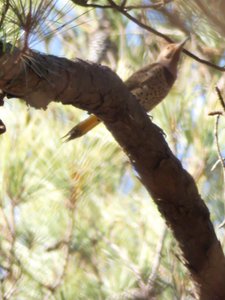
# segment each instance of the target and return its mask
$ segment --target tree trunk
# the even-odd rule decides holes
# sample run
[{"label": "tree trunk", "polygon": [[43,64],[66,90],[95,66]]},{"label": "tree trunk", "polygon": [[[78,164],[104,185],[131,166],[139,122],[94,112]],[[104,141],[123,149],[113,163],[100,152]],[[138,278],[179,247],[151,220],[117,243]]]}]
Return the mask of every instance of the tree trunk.
[{"label": "tree trunk", "polygon": [[200,300],[220,300],[225,299],[225,258],[220,243],[217,238],[212,224],[209,217],[209,211],[199,194],[193,178],[183,168],[178,159],[174,156],[169,148],[159,127],[153,124],[135,98],[128,90],[119,77],[108,68],[80,60],[70,61],[64,58],[41,54],[31,51],[25,55],[16,48],[13,52],[1,53],[0,60],[1,71],[0,82],[0,87],[5,95],[23,98],[28,104],[37,108],[46,108],[51,101],[60,101],[64,104],[70,104],[95,114],[101,119],[123,149],[127,154],[138,173],[143,184],[150,193],[163,217],[170,228],[178,242],[184,258],[184,263],[190,272],[197,289]]}]

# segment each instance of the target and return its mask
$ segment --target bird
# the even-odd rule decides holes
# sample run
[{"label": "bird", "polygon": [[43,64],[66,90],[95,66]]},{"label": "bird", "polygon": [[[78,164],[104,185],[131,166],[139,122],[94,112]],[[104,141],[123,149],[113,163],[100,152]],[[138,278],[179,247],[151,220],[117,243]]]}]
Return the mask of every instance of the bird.
[{"label": "bird", "polygon": [[[124,82],[129,90],[137,99],[144,108],[146,112],[150,111],[165,98],[171,89],[177,77],[178,64],[182,50],[186,42],[189,38],[189,37],[179,43],[170,43],[165,46],[160,53],[155,63],[147,65],[140,69],[134,73]],[[101,121],[98,117],[94,115],[90,115],[89,117],[82,121],[71,129],[64,137],[66,142],[77,138],[82,136],[98,125]]]}]

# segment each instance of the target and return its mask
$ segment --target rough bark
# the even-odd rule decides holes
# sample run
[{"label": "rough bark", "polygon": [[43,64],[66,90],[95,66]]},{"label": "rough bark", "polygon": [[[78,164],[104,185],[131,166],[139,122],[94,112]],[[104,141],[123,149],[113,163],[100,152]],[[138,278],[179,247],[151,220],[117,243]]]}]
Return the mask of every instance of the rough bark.
[{"label": "rough bark", "polygon": [[108,68],[80,60],[72,61],[65,59],[31,52],[25,56],[16,49],[11,53],[2,54],[0,58],[0,87],[4,94],[21,98],[31,105],[37,108],[46,108],[50,101],[60,101],[64,104],[69,104],[86,110],[97,115],[102,120],[129,157],[131,162],[137,171],[143,184],[150,193],[163,217],[173,233],[181,248],[186,266],[190,272],[198,291],[199,299],[210,300],[225,299],[225,287],[224,283],[225,273],[225,258],[220,243],[217,238],[206,206],[199,194],[193,178],[183,168],[180,162],[173,154],[169,148],[160,129],[152,123],[133,95],[131,95],[119,77]]}]

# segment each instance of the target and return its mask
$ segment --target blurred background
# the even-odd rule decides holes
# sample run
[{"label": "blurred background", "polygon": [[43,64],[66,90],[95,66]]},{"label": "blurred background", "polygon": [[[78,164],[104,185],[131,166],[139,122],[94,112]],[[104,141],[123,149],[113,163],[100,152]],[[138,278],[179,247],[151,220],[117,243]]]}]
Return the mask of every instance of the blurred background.
[{"label": "blurred background", "polygon": [[[53,102],[46,111],[32,109],[19,99],[5,99],[5,106],[0,108],[0,117],[6,125],[8,131],[0,137],[0,277],[0,299],[23,300],[55,299],[59,300],[106,299],[195,299],[189,276],[182,264],[182,258],[176,243],[148,194],[139,181],[127,158],[108,131],[101,125],[82,138],[64,144],[61,138],[80,120],[85,118],[86,112]],[[104,6],[110,5],[107,1],[47,1],[3,0],[0,5],[2,13],[0,31],[2,39],[23,47],[26,36],[24,22],[29,12],[38,19],[30,30],[28,40],[29,47],[38,51],[74,59],[79,58],[86,59],[109,66],[124,80],[141,67],[154,62],[160,50],[166,42],[161,38],[141,28],[118,12]],[[208,207],[218,236],[224,248],[224,229],[218,227],[224,219],[224,184],[223,169],[218,159],[218,154],[215,137],[215,117],[207,116],[211,111],[222,110],[215,89],[216,84],[225,98],[224,73],[196,61],[182,53],[178,78],[171,92],[163,102],[151,112],[152,120],[166,132],[166,139],[173,152],[195,179],[200,192]],[[191,38],[185,48],[200,57],[220,66],[225,66],[225,23],[224,19],[225,1],[195,0],[135,1],[129,0],[124,2],[128,12],[139,21],[163,33],[175,41],[180,41],[190,34]],[[224,119],[220,119],[218,133],[219,143],[223,156],[225,149]],[[150,296],[146,297],[146,289]]]}]

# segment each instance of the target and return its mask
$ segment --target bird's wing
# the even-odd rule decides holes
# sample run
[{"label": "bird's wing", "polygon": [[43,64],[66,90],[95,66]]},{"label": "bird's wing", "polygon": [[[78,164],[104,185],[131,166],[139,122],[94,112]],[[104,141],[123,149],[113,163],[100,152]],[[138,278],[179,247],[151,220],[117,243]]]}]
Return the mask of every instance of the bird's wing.
[{"label": "bird's wing", "polygon": [[155,64],[148,65],[142,68],[130,76],[125,82],[126,85],[131,92],[134,88],[138,88],[139,86],[143,86],[150,78],[155,76],[155,73],[157,69],[161,68],[161,66],[157,63],[153,63]]}]

